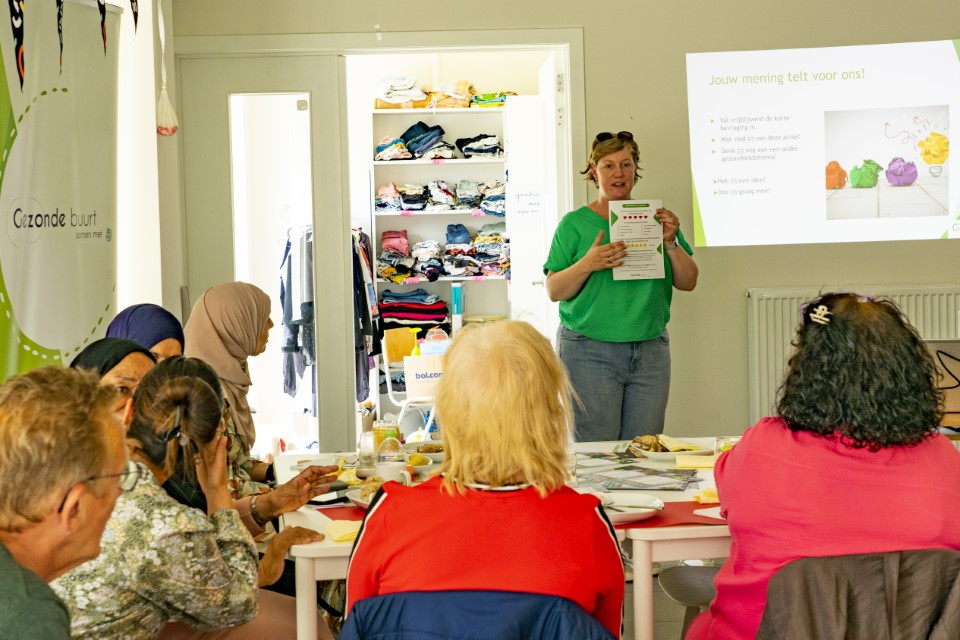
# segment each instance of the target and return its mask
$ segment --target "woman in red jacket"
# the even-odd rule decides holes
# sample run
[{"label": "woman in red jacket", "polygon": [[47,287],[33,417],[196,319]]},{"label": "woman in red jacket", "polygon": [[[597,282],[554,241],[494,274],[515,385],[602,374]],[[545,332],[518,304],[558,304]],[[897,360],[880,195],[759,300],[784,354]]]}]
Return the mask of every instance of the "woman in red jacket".
[{"label": "woman in red jacket", "polygon": [[553,595],[572,599],[617,637],[621,637],[624,573],[615,533],[595,497],[579,494],[565,486],[572,422],[571,389],[566,372],[547,339],[526,322],[502,321],[466,327],[459,333],[445,356],[436,402],[437,421],[442,424],[446,454],[439,475],[414,488],[388,481],[372,500],[351,557],[347,579],[347,612],[361,598],[408,591],[496,590]]}]

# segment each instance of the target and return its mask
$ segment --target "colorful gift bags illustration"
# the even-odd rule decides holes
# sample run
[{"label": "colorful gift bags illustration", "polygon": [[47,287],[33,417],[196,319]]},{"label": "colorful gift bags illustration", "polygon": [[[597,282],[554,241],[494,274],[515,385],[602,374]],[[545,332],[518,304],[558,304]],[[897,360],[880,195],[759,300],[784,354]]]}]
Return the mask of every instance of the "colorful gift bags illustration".
[{"label": "colorful gift bags illustration", "polygon": [[871,159],[865,159],[862,165],[853,167],[850,172],[850,182],[852,188],[871,188],[877,185],[880,172],[883,171],[883,167]]},{"label": "colorful gift bags illustration", "polygon": [[842,189],[846,184],[848,176],[846,172],[837,161],[830,161],[826,167],[826,189]]},{"label": "colorful gift bags illustration", "polygon": [[886,170],[886,177],[888,182],[893,186],[908,186],[912,184],[917,180],[918,172],[915,163],[906,161],[902,158],[896,157],[891,160]]}]

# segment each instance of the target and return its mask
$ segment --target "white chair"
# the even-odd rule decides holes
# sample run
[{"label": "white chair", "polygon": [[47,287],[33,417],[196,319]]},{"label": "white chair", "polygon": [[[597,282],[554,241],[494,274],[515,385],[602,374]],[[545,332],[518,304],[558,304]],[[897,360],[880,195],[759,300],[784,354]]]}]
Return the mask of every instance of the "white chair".
[{"label": "white chair", "polygon": [[391,403],[399,407],[400,411],[396,421],[398,425],[403,424],[404,417],[413,408],[429,410],[429,416],[426,421],[425,429],[429,430],[433,420],[433,412],[434,400],[432,396],[410,396],[405,392],[396,391],[393,387],[392,374],[402,372],[404,368],[403,357],[411,354],[416,345],[416,339],[414,333],[406,329],[391,329],[384,332],[384,338],[382,344],[382,350],[388,397]]}]

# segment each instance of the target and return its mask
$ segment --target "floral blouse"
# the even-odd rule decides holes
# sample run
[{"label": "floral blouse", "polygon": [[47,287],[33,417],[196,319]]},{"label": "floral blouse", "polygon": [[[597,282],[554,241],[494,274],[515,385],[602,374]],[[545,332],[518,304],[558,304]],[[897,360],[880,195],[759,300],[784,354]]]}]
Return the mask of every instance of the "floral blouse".
[{"label": "floral blouse", "polygon": [[250,456],[250,450],[244,447],[236,428],[232,415],[228,412],[228,416],[225,434],[228,436],[227,455],[228,488],[233,498],[237,499],[270,491],[270,486],[256,481],[251,478],[251,471],[254,463],[258,461]]},{"label": "floral blouse", "polygon": [[258,612],[258,554],[252,538],[234,509],[222,509],[209,516],[198,510],[180,504],[168,496],[145,465],[137,463],[137,485],[119,498],[101,539],[102,552],[97,558],[68,572],[50,584],[70,610],[72,637],[109,640],[116,638],[156,638],[168,621],[179,620],[201,631],[208,631],[241,624],[254,618]]}]

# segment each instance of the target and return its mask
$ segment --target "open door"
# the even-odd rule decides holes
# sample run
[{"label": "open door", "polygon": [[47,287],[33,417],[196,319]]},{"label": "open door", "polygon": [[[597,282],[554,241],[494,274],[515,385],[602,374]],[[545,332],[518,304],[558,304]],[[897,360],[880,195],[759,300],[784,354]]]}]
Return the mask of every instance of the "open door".
[{"label": "open door", "polygon": [[553,341],[559,321],[557,304],[549,301],[545,290],[543,268],[553,234],[560,217],[572,208],[572,199],[569,128],[565,116],[568,108],[564,87],[565,74],[561,56],[555,52],[548,55],[540,70],[540,91],[538,96],[516,96],[508,99],[504,114],[504,141],[508,154],[506,158],[507,178],[507,225],[511,248],[511,281],[509,290],[512,319],[526,320]]},{"label": "open door", "polygon": [[[210,286],[237,279],[238,274],[278,299],[282,252],[262,261],[263,269],[249,268],[241,252],[271,242],[268,232],[288,233],[284,209],[295,205],[318,232],[312,234],[313,276],[316,308],[315,349],[319,361],[315,380],[302,379],[301,384],[316,388],[317,421],[313,427],[321,452],[354,449],[352,298],[348,286],[352,278],[348,220],[344,217],[341,193],[340,101],[336,98],[340,75],[340,58],[332,55],[220,57],[181,57],[179,64],[186,258],[186,275],[191,304]],[[243,148],[254,148],[252,134],[241,144],[231,132],[239,120],[237,96],[275,94],[288,99],[290,118],[308,117],[305,135],[310,140],[300,162],[311,165],[301,173],[307,195],[302,201],[290,199],[290,175],[268,178],[257,163],[236,163],[235,154]],[[250,405],[257,408],[258,439],[272,434],[260,432],[260,424],[289,425],[301,419],[272,409],[283,404],[268,396],[283,396],[281,309],[274,301],[271,317],[276,325],[270,336],[267,354],[249,360],[254,385],[250,392]],[[280,135],[256,147],[267,161],[276,164],[294,156],[292,143]],[[259,179],[263,184],[256,200],[242,191]],[[237,228],[237,220],[251,220],[245,229]],[[247,217],[236,213],[252,202]],[[256,106],[251,102],[246,109],[248,117]]]}]

